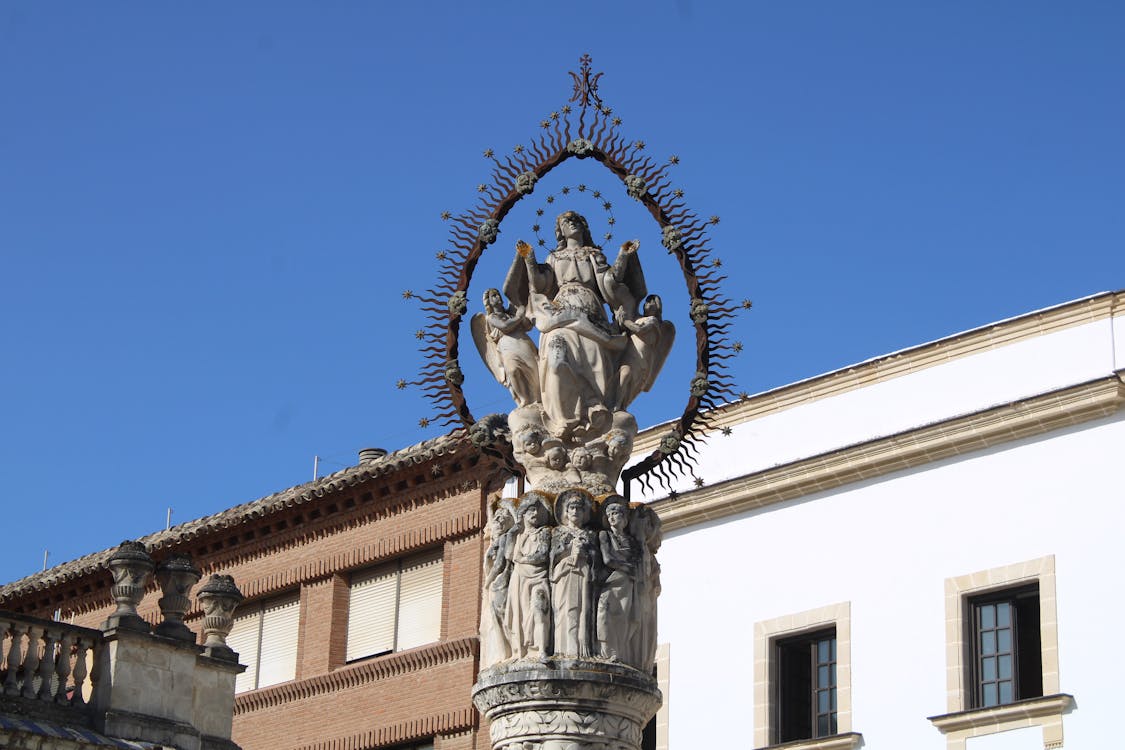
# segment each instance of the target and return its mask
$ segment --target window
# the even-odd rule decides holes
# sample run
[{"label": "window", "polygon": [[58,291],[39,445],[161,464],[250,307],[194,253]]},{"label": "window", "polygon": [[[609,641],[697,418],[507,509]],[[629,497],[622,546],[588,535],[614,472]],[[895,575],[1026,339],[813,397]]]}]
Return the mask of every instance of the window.
[{"label": "window", "polygon": [[1043,689],[1038,582],[1028,586],[996,592],[972,598],[969,607],[972,657],[970,661],[973,708],[985,708],[1043,695]]},{"label": "window", "polygon": [[1054,556],[1048,556],[945,579],[945,594],[947,654],[946,681],[946,712],[928,718],[945,737],[949,750],[963,750],[968,739],[1037,726],[1042,728],[1044,748],[1062,747],[1064,715],[1073,708],[1073,697],[1060,690],[1055,561]]},{"label": "window", "polygon": [[236,677],[236,693],[264,687],[294,679],[296,672],[296,662],[299,616],[299,595],[295,593],[263,602],[239,607],[231,632],[227,639],[228,645],[239,654],[239,661],[247,666],[246,671]]},{"label": "window", "polygon": [[440,550],[427,554],[403,559],[352,575],[350,592],[346,659],[349,661],[411,648],[438,640],[440,636],[443,567]]},{"label": "window", "polygon": [[837,733],[837,645],[835,628],[774,641],[774,651],[777,697],[774,704],[776,713],[774,724],[776,730],[773,742],[778,743],[831,736]]},{"label": "window", "polygon": [[754,746],[759,748],[798,741],[800,750],[850,750],[862,746],[862,735],[852,730],[851,673],[851,622],[849,601],[755,623],[754,630],[755,653],[754,672]]}]

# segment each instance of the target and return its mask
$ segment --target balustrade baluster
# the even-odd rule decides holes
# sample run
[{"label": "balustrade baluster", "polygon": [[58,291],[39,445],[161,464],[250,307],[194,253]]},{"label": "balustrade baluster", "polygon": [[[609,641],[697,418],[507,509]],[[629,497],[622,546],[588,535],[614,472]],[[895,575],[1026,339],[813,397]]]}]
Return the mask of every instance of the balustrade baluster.
[{"label": "balustrade baluster", "polygon": [[70,657],[75,634],[66,632],[60,640],[60,650],[56,665],[56,674],[58,678],[58,682],[54,701],[59,704],[66,704],[68,700],[66,695],[67,687],[67,682],[71,669]]},{"label": "balustrade baluster", "polygon": [[28,630],[28,640],[26,653],[24,661],[22,696],[26,698],[36,698],[36,688],[34,682],[40,659],[39,654],[40,641],[45,629],[40,626],[30,626]]},{"label": "balustrade baluster", "polygon": [[5,647],[5,643],[9,637],[9,632],[11,624],[8,620],[0,618],[0,691],[1,691],[6,678],[7,671],[6,667],[6,663],[4,659]]},{"label": "balustrade baluster", "polygon": [[40,683],[37,696],[40,701],[50,702],[53,696],[52,679],[54,675],[56,662],[56,649],[58,645],[59,637],[58,633],[52,628],[45,628],[43,637],[44,643],[44,649],[39,668]]},{"label": "balustrade baluster", "polygon": [[29,626],[19,623],[12,623],[10,631],[11,635],[11,642],[7,657],[7,674],[4,684],[4,694],[13,696],[20,694],[20,688],[18,684],[18,678],[22,657],[22,642],[25,633],[29,630]]},{"label": "balustrade baluster", "polygon": [[92,661],[92,667],[89,674],[90,690],[90,696],[88,702],[92,704],[96,702],[101,676],[101,666],[100,662],[101,654],[101,649],[105,647],[99,640],[95,639],[91,645]]},{"label": "balustrade baluster", "polygon": [[89,646],[85,637],[79,637],[76,642],[75,666],[73,671],[74,681],[74,689],[70,699],[71,705],[78,706],[84,705],[85,701],[83,694],[87,672],[86,656]]}]

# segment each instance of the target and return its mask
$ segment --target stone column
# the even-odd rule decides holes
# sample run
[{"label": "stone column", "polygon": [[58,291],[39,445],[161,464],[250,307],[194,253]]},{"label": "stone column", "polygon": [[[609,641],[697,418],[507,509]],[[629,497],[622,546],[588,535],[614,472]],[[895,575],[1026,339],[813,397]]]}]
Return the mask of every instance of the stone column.
[{"label": "stone column", "polygon": [[662,697],[654,679],[627,665],[591,660],[556,660],[536,665],[524,663],[492,668],[481,672],[473,694],[474,703],[490,723],[490,740],[493,750],[640,750],[644,727],[661,705]]}]

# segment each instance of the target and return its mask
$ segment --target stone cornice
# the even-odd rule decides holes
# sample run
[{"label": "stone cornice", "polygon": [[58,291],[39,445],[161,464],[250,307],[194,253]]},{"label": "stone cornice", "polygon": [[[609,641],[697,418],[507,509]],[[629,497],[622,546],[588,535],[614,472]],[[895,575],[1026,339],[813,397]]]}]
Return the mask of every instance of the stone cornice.
[{"label": "stone cornice", "polygon": [[1074,704],[1073,696],[1065,693],[1029,699],[994,707],[977,709],[929,717],[929,721],[944,734],[983,727],[994,727],[1020,720],[1060,716],[1070,710]]},{"label": "stone cornice", "polygon": [[472,636],[447,641],[370,659],[343,667],[328,673],[301,680],[296,680],[242,694],[236,696],[234,712],[236,716],[291,702],[331,693],[457,661],[475,658],[477,638]]},{"label": "stone cornice", "polygon": [[[898,377],[950,361],[1079,325],[1108,319],[1125,311],[1125,290],[1102,293],[978,328],[879,357],[768,391],[720,407],[708,413],[708,420],[714,430],[734,425],[771,413]],[[659,439],[669,428],[668,423],[647,429],[636,437],[633,449],[635,455],[646,455],[656,449]]]},{"label": "stone cornice", "polygon": [[890,473],[1117,413],[1125,401],[1125,385],[1117,374],[1110,376],[829,452],[743,476],[653,503],[667,531],[681,528]]}]

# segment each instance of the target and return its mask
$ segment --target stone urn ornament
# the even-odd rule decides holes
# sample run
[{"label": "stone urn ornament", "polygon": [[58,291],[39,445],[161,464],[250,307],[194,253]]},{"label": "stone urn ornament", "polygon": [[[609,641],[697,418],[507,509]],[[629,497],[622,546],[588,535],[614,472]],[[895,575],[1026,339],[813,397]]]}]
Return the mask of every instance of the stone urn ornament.
[{"label": "stone urn ornament", "polygon": [[137,608],[143,598],[155,566],[143,543],[128,540],[121,543],[108,561],[107,565],[113,577],[111,592],[117,608],[102,625],[103,631],[118,628],[149,633],[150,625],[138,615]]},{"label": "stone urn ornament", "polygon": [[199,590],[196,597],[204,612],[203,624],[204,650],[205,655],[230,661],[237,661],[238,655],[227,645],[226,640],[233,626],[235,610],[244,599],[231,575],[213,574]]},{"label": "stone urn ornament", "polygon": [[189,555],[181,553],[172,553],[156,567],[155,576],[163,595],[158,602],[163,619],[154,632],[158,635],[188,642],[195,642],[197,636],[183,622],[183,618],[191,603],[189,596],[190,590],[200,580],[201,572]]}]

